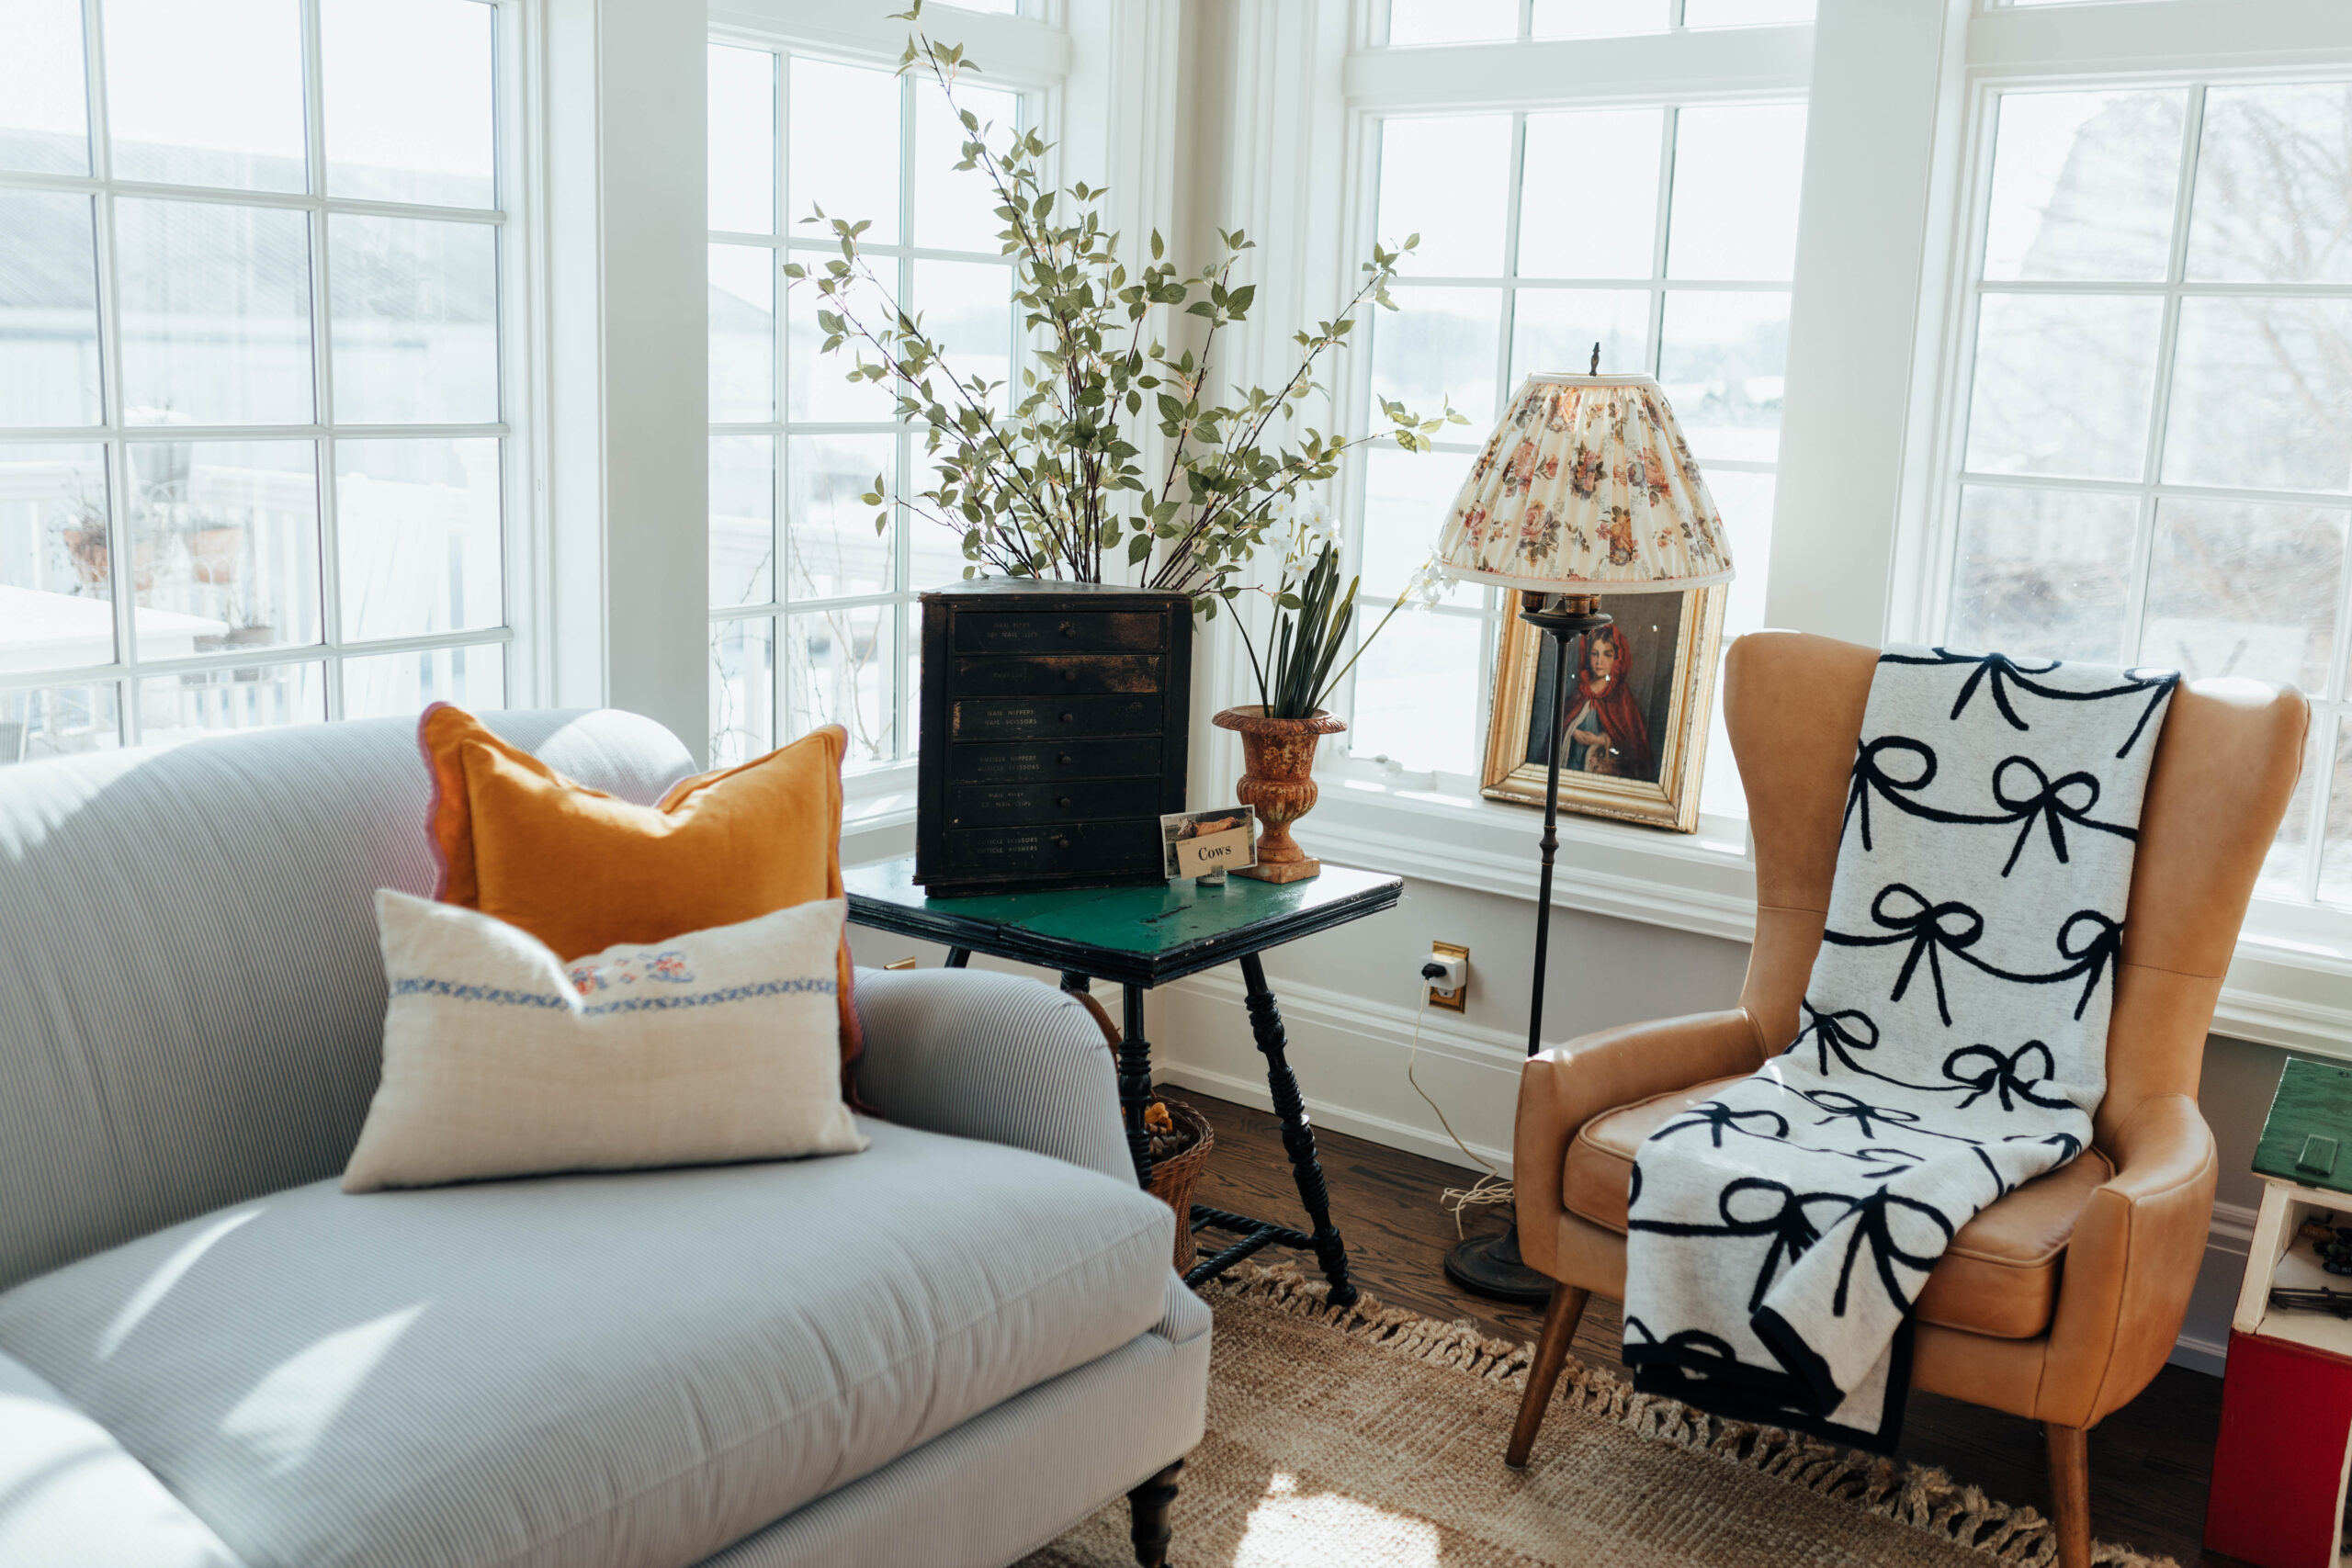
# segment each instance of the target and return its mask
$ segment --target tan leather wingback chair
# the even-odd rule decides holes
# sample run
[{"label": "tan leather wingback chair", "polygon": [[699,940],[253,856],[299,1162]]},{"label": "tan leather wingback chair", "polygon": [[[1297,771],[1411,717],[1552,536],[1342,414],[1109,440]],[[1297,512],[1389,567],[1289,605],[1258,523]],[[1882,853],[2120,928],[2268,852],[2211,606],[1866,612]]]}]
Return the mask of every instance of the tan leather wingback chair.
[{"label": "tan leather wingback chair", "polygon": [[[1962,1227],[1917,1299],[1913,1386],[2042,1422],[2064,1568],[2089,1568],[2086,1430],[2143,1390],[2173,1348],[2205,1248],[2217,1171],[2212,1138],[2195,1101],[2207,1030],[2259,869],[2297,781],[2310,710],[2298,691],[2233,679],[2184,682],[2173,698],[2145,797],[2109,1038],[2108,1085],[2089,1151],[1989,1207]],[[1727,656],[1725,720],[1749,802],[1758,904],[1752,958],[1736,1008],[1597,1032],[1531,1057],[1523,1068],[1515,1130],[1516,1208],[1526,1262],[1557,1280],[1507,1460],[1524,1465],[1589,1293],[1623,1299],[1629,1175],[1635,1148],[1659,1124],[1788,1046],[1825,925],[1846,797],[1877,649],[1811,636],[1775,632],[1741,637]]]}]

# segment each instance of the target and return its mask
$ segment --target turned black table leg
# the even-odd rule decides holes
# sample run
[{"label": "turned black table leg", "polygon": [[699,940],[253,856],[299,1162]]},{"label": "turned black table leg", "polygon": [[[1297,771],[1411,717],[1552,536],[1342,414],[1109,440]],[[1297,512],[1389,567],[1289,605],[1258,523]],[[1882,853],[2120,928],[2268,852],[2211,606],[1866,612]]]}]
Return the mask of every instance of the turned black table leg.
[{"label": "turned black table leg", "polygon": [[951,946],[948,950],[944,967],[959,969],[967,966],[971,953],[969,948]]},{"label": "turned black table leg", "polygon": [[1127,1494],[1131,1507],[1131,1538],[1139,1568],[1165,1568],[1172,1529],[1170,1518],[1171,1506],[1179,1491],[1177,1478],[1185,1462],[1180,1459]]},{"label": "turned black table leg", "polygon": [[1145,1120],[1152,1088],[1148,1044],[1145,1036],[1144,987],[1130,983],[1123,987],[1124,1031],[1118,1052],[1118,1085],[1125,1130],[1139,1184],[1148,1189],[1152,1167],[1148,1133]]},{"label": "turned black table leg", "polygon": [[1253,953],[1239,960],[1247,987],[1247,1006],[1256,1045],[1266,1059],[1269,1086],[1299,1193],[1312,1227],[1311,1237],[1321,1269],[1329,1283],[1329,1301],[1343,1307],[1357,1300],[1358,1292],[1350,1280],[1346,1253],[1340,1235],[1330,1220],[1328,1192],[1317,1154],[1314,1135],[1296,1080],[1286,1060],[1286,1038],[1275,998],[1268,987],[1260,957]]}]

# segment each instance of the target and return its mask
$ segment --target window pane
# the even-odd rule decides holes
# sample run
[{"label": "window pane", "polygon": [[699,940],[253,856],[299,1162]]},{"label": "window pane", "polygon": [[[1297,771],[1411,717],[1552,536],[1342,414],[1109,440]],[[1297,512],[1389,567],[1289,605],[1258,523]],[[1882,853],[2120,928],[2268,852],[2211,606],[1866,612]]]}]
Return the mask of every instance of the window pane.
[{"label": "window pane", "polygon": [[958,170],[968,134],[956,117],[957,110],[977,116],[984,140],[992,149],[1005,148],[1016,132],[1019,102],[1015,94],[958,84],[954,109],[935,85],[918,81],[911,243],[930,248],[1000,254],[1003,242],[997,237],[1006,225],[994,212],[1001,201],[984,165]]},{"label": "window pane", "polygon": [[2166,276],[2187,104],[2184,90],[2008,94],[1999,99],[1997,138],[1984,268],[1987,279],[2156,280]]},{"label": "window pane", "polygon": [[965,406],[945,383],[950,377],[966,387],[977,376],[994,385],[993,406],[1002,414],[1012,409],[1012,275],[1009,267],[987,263],[918,261],[913,265],[912,308],[921,313],[925,329],[944,351],[944,376],[933,376],[933,389],[952,409]]},{"label": "window pane", "polygon": [[708,542],[711,604],[718,607],[766,603],[774,597],[775,507],[774,437],[763,435],[713,437],[709,478],[710,519]]},{"label": "window pane", "polygon": [[707,138],[708,224],[712,229],[761,233],[775,232],[775,80],[777,57],[767,51],[711,45],[707,63]]},{"label": "window pane", "polygon": [[1391,0],[1387,42],[1393,45],[1412,45],[1514,38],[1518,33],[1518,0]]},{"label": "window pane", "polygon": [[492,423],[499,418],[496,233],[491,225],[335,213],[329,220],[335,419],[347,423]]},{"label": "window pane", "polygon": [[[1776,480],[1774,475],[1710,468],[1703,477],[1728,531],[1737,574],[1730,585],[1722,636],[1725,650],[1736,637],[1764,627],[1765,592]],[[1747,816],[1747,801],[1736,761],[1728,740],[1719,685],[1712,714],[1701,787],[1702,813],[1736,817]]]},{"label": "window pane", "polygon": [[[873,520],[878,509],[859,499],[894,468],[896,438],[888,435],[862,436],[795,436],[789,440],[789,534],[792,570],[786,596],[797,601],[885,592],[894,586],[890,532],[876,533]],[[947,530],[915,518],[908,525],[953,540]]]},{"label": "window pane", "polygon": [[1517,274],[1530,277],[1646,278],[1653,275],[1656,220],[1664,110],[1636,109],[1529,116],[1526,124]]},{"label": "window pane", "polygon": [[774,310],[777,276],[775,253],[765,247],[713,244],[709,248],[710,285],[709,416],[715,422],[765,422],[774,418]]},{"label": "window pane", "polygon": [[2163,468],[2166,482],[2340,491],[2352,484],[2352,299],[2188,299],[2181,302]]},{"label": "window pane", "polygon": [[1607,37],[1668,29],[1669,22],[1668,0],[1532,0],[1532,36],[1537,39]]},{"label": "window pane", "polygon": [[450,702],[479,713],[504,706],[504,649],[494,644],[465,648],[417,650],[345,660],[343,666],[345,718],[409,716],[436,702]]},{"label": "window pane", "polygon": [[[962,553],[963,534],[956,529],[908,513],[898,521],[910,555],[910,587],[918,593],[963,581],[966,567],[973,564]],[[919,449],[914,457],[919,482],[929,483],[929,476],[922,466],[924,460]],[[1124,536],[1116,558],[1124,566]],[[910,649],[910,656],[919,657],[919,649]]]},{"label": "window pane", "polygon": [[1511,382],[1514,386],[1528,375],[1543,371],[1588,372],[1593,345],[1599,343],[1602,372],[1633,372],[1645,369],[1650,363],[1647,345],[1650,292],[1637,289],[1577,290],[1521,288],[1514,293]]},{"label": "window pane", "polygon": [[1803,104],[1685,108],[1678,116],[1667,274],[1677,278],[1779,280],[1792,276],[1806,117]]},{"label": "window pane", "polygon": [[1769,462],[1776,457],[1785,378],[1790,297],[1781,292],[1718,292],[1684,290],[1667,295],[1661,330],[1659,379],[1686,437],[1699,457]]},{"label": "window pane", "polygon": [[1953,593],[1946,645],[2032,659],[2072,659],[2118,663],[2124,658],[2137,503],[2134,497],[1972,486],[1963,488]]},{"label": "window pane", "polygon": [[1476,773],[1481,705],[1478,695],[1487,674],[1480,665],[1482,618],[1409,611],[1398,615],[1363,652],[1356,669],[1351,750],[1357,757],[1385,758],[1408,770],[1466,773]]},{"label": "window pane", "polygon": [[1685,0],[1684,25],[1690,28],[1810,22],[1815,16],[1815,0]]},{"label": "window pane", "polygon": [[2161,300],[2149,298],[1986,295],[1981,304],[1965,466],[1977,472],[2044,474],[2137,480],[2142,474],[2162,310]]},{"label": "window pane", "polygon": [[[787,298],[787,351],[788,417],[795,422],[840,423],[891,422],[896,416],[896,394],[893,384],[850,379],[862,355],[869,361],[878,358],[875,350],[854,334],[833,353],[822,352],[824,334],[818,326],[818,311],[827,310],[851,317],[875,330],[889,321],[890,304],[877,289],[862,282],[831,299],[819,294],[810,281],[793,286]],[[895,279],[895,264],[885,262],[885,276]]]},{"label": "window pane", "polygon": [[0,51],[0,167],[51,174],[82,175],[89,171],[85,82],[81,0],[14,0],[7,16],[8,49]]},{"label": "window pane", "polygon": [[321,16],[325,148],[330,192],[343,197],[462,207],[491,207],[494,200],[493,7],[472,0],[322,0]]},{"label": "window pane", "polygon": [[104,61],[114,174],[127,179],[280,191],[307,190],[300,11],[296,0],[106,0],[104,17]]},{"label": "window pane", "polygon": [[1449,397],[1475,432],[1482,433],[1492,425],[1496,411],[1495,381],[1500,329],[1501,290],[1493,288],[1399,287],[1391,290],[1397,310],[1374,312],[1372,379],[1374,394],[1401,400],[1420,418],[1437,417]]},{"label": "window pane", "polygon": [[[796,58],[790,60],[789,203],[785,231],[796,237],[831,239],[830,227],[805,222],[818,207],[830,218],[872,221],[863,237],[865,243],[895,244],[899,239],[899,209],[901,86],[893,73]],[[951,142],[946,160],[956,160]]]},{"label": "window pane", "polygon": [[122,310],[121,348],[125,418],[131,424],[192,423],[213,424],[308,423],[313,417],[308,222],[300,211],[123,197],[115,202],[115,227]]},{"label": "window pane", "polygon": [[1396,247],[1418,232],[1419,243],[1399,265],[1404,273],[1421,276],[1499,276],[1503,270],[1511,128],[1509,115],[1388,120],[1382,127],[1377,239],[1384,246]]},{"label": "window pane", "polygon": [[2312,694],[2324,695],[2346,543],[2346,513],[2305,507],[2253,504],[2167,497],[2159,502],[2140,661],[2178,669],[2189,677],[2240,676],[2297,683]]},{"label": "window pane", "polygon": [[[1466,453],[1409,453],[1389,446],[1373,448],[1365,453],[1363,519],[1361,560],[1363,603],[1372,618],[1362,623],[1367,629],[1433,552],[1441,528],[1476,455]],[[1484,590],[1476,583],[1457,583],[1447,590],[1446,602],[1475,609],[1481,604]],[[1250,623],[1254,630],[1263,618],[1253,605]]]},{"label": "window pane", "polygon": [[714,624],[711,634],[710,761],[714,769],[736,766],[764,754],[775,747],[774,624],[768,617],[725,620]]},{"label": "window pane", "polygon": [[315,448],[311,442],[141,442],[129,445],[130,536],[136,577],[136,658],[153,661],[238,649],[298,646],[322,638]]},{"label": "window pane", "polygon": [[797,737],[829,722],[844,726],[850,738],[843,772],[860,771],[895,761],[893,653],[896,609],[888,604],[817,612],[789,616],[787,734]]},{"label": "window pane", "polygon": [[2352,84],[2209,88],[2206,98],[2189,236],[2188,276],[2192,278],[2277,282],[2352,282]]},{"label": "window pane", "polygon": [[0,231],[7,260],[0,267],[0,424],[28,426],[95,424],[101,421],[96,270],[91,199],[77,194],[0,189]]},{"label": "window pane", "polygon": [[342,635],[347,641],[407,637],[493,626],[503,624],[499,441],[494,438],[456,439],[339,440],[335,446],[339,565],[342,582]]},{"label": "window pane", "polygon": [[146,678],[138,682],[139,739],[145,745],[178,744],[213,733],[324,722],[324,665],[311,663],[219,670]]},{"label": "window pane", "polygon": [[106,664],[115,658],[107,472],[102,446],[0,446],[0,680],[35,671]]},{"label": "window pane", "polygon": [[2327,810],[2318,896],[2324,903],[2352,904],[2352,727],[2339,720],[2332,788]]},{"label": "window pane", "polygon": [[2278,831],[2267,853],[2256,889],[2258,895],[2303,901],[2304,879],[2312,818],[2312,800],[2329,727],[2326,714],[2316,714],[2309,729],[2300,775]]},{"label": "window pane", "polygon": [[0,692],[0,766],[50,757],[118,749],[120,744],[118,682],[106,682]]}]

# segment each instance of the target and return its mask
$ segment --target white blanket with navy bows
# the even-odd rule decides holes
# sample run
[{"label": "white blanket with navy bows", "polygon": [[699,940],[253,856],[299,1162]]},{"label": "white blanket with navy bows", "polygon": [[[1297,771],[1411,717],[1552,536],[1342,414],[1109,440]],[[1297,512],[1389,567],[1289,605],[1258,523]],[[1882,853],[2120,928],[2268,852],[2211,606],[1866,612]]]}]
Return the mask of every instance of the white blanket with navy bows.
[{"label": "white blanket with navy bows", "polygon": [[1851,778],[1825,937],[1807,986],[1797,1040],[1761,1069],[1664,1124],[1636,1152],[1629,1211],[1624,1354],[1640,1387],[1739,1418],[1798,1427],[1878,1448],[1893,1445],[1908,1382],[1911,1310],[1929,1270],[1968,1219],[2009,1191],[2082,1152],[2105,1086],[2105,1048],[2143,795],[2176,674],[1895,647],[1879,660]]}]

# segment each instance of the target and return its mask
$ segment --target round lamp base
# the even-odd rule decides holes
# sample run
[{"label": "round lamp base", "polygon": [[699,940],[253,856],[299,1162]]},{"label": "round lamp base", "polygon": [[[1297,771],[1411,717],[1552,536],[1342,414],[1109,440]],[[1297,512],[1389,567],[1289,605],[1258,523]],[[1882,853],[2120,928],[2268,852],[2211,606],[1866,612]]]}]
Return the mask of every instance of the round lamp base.
[{"label": "round lamp base", "polygon": [[1532,1304],[1546,1303],[1554,1292],[1555,1280],[1524,1264],[1520,1253],[1515,1225],[1498,1235],[1476,1236],[1458,1244],[1444,1258],[1444,1273],[1458,1285],[1477,1295],[1506,1302]]}]

